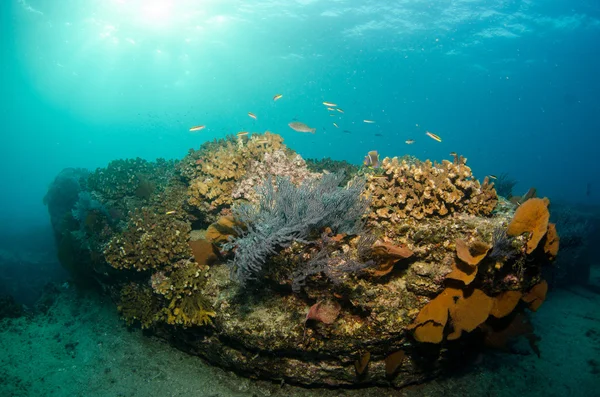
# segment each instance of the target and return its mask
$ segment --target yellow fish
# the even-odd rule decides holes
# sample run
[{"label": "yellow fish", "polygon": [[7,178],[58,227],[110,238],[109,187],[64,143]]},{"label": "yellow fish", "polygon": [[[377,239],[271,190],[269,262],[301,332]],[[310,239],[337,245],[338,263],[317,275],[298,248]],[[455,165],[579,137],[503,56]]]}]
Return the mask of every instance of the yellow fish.
[{"label": "yellow fish", "polygon": [[205,125],[199,125],[197,126],[192,127],[188,130],[191,132],[199,131],[205,128]]},{"label": "yellow fish", "polygon": [[257,118],[257,116],[251,112],[248,112],[248,116],[254,119],[255,121]]},{"label": "yellow fish", "polygon": [[441,136],[440,138],[439,136],[428,131],[427,130],[426,135],[427,135],[431,138],[439,142],[442,142]]},{"label": "yellow fish", "polygon": [[366,119],[362,121],[365,123],[372,124],[376,122],[372,120],[368,120]]},{"label": "yellow fish", "polygon": [[168,211],[164,214],[169,215],[174,214],[177,212],[174,210],[170,210],[172,211]]},{"label": "yellow fish", "polygon": [[339,128],[337,124],[334,122],[333,121],[333,125],[337,128]]},{"label": "yellow fish", "polygon": [[341,113],[345,113],[344,112],[341,108],[336,108],[337,111]]},{"label": "yellow fish", "polygon": [[277,101],[278,99],[282,98],[283,95],[282,94],[278,94],[273,97],[273,101]]},{"label": "yellow fish", "polygon": [[337,104],[330,102],[322,102],[323,104],[324,105],[328,107],[337,107]]}]

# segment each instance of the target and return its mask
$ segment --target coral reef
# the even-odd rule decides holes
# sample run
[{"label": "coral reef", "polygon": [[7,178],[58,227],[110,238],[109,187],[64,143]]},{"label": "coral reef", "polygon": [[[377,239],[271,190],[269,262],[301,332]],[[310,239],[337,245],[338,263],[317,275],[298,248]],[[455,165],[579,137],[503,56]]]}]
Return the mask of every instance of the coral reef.
[{"label": "coral reef", "polygon": [[[202,213],[209,214],[218,214],[223,208],[232,204],[234,199],[233,195],[237,185],[247,173],[251,167],[256,161],[260,162],[265,160],[265,154],[282,151],[286,154],[286,159],[267,157],[271,164],[277,166],[290,161],[287,156],[293,154],[283,144],[283,139],[278,135],[267,133],[262,135],[254,134],[244,145],[240,145],[234,138],[230,138],[218,141],[210,147],[210,150],[201,149],[200,153],[192,152],[182,161],[188,166],[183,166],[183,174],[190,179],[188,191],[188,203]],[[250,183],[245,182],[246,187],[236,192],[242,196],[244,191]],[[285,164],[287,170],[294,169]],[[265,164],[265,171],[271,167]],[[193,160],[194,166],[188,164]],[[261,168],[255,165],[254,169]]]},{"label": "coral reef", "polygon": [[262,188],[258,190],[260,201],[257,205],[249,204],[242,204],[234,208],[234,218],[245,225],[245,229],[240,229],[239,234],[229,246],[235,250],[235,256],[231,264],[232,270],[237,280],[243,283],[254,279],[260,274],[268,256],[276,254],[278,250],[289,246],[295,241],[306,242],[311,234],[328,226],[336,233],[356,233],[360,231],[362,215],[366,209],[367,202],[360,197],[365,183],[358,179],[354,180],[345,188],[337,187],[344,175],[328,174],[317,180],[307,180],[298,187],[287,177],[277,177],[275,184],[268,178]]},{"label": "coral reef", "polygon": [[159,268],[191,256],[190,248],[187,242],[191,228],[189,223],[178,218],[177,214],[156,213],[153,208],[145,207],[133,213],[125,230],[113,236],[104,250],[104,255],[108,264],[117,269],[130,269],[141,271]]},{"label": "coral reef", "polygon": [[421,162],[412,165],[405,161],[400,162],[397,157],[384,159],[381,167],[384,174],[370,176],[367,186],[368,195],[372,200],[369,217],[373,221],[385,226],[398,223],[409,216],[418,219],[433,216],[446,216],[455,212],[459,212],[477,215],[490,215],[497,202],[497,196],[492,184],[486,178],[482,184],[474,179],[470,168],[463,163],[454,163],[445,160],[440,164],[434,164],[429,161]]},{"label": "coral reef", "polygon": [[298,185],[303,182],[306,178],[315,178],[321,175],[309,172],[305,162],[302,157],[296,154],[290,154],[281,149],[271,152],[264,153],[262,160],[252,162],[243,179],[238,182],[232,194],[233,199],[243,198],[249,201],[257,201],[257,195],[256,191],[269,179],[274,184],[276,176],[288,177],[293,184]]},{"label": "coral reef", "polygon": [[172,175],[175,162],[157,158],[156,162],[149,162],[140,158],[135,159],[119,160],[111,161],[105,169],[98,169],[89,175],[86,180],[87,188],[91,191],[97,192],[105,201],[120,200],[126,197],[136,197],[142,200],[148,200],[155,192],[155,191],[165,185]]},{"label": "coral reef", "polygon": [[[206,143],[178,162],[119,160],[90,174],[66,171],[46,195],[62,262],[75,273],[81,268],[117,302],[119,311],[129,325],[138,325],[213,363],[251,376],[313,386],[343,386],[374,385],[400,387],[420,382],[440,374],[467,350],[484,345],[503,347],[511,335],[525,334],[536,350],[532,326],[523,320],[524,310],[537,311],[548,293],[548,285],[542,278],[542,267],[559,256],[559,225],[548,221],[548,202],[542,198],[523,201],[519,207],[496,195],[493,182],[476,180],[462,155],[439,164],[410,158],[384,158],[380,168],[359,167],[331,160],[307,162],[285,146],[278,134],[243,134]],[[57,185],[67,185],[63,198]]]}]

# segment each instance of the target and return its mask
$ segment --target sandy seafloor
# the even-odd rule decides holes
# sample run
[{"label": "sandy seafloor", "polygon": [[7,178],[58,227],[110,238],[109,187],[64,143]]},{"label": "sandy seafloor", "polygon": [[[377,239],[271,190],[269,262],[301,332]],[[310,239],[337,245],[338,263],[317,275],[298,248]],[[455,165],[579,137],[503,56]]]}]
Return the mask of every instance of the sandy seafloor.
[{"label": "sandy seafloor", "polygon": [[[82,295],[66,284],[60,287],[60,294],[49,310],[32,318],[6,319],[0,322],[0,396],[248,396],[538,396],[600,396],[600,295],[580,286],[552,290],[542,308],[531,317],[540,340],[541,359],[532,353],[525,342],[516,347],[521,354],[487,353],[458,374],[400,390],[377,388],[350,390],[305,389],[284,384],[252,381],[207,364],[201,359],[177,350],[159,339],[146,336],[139,330],[129,330],[119,318],[113,303],[94,294]],[[594,266],[590,283],[600,288],[600,266]]]}]

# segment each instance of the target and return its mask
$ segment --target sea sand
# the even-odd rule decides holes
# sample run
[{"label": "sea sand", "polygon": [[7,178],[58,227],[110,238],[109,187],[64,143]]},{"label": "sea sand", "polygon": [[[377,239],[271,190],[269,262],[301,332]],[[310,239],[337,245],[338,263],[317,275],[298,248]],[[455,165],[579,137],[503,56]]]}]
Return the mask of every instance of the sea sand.
[{"label": "sea sand", "polygon": [[[519,354],[487,352],[458,373],[420,385],[398,390],[379,388],[352,390],[307,389],[265,381],[253,381],[212,366],[200,359],[180,351],[161,340],[147,335],[137,329],[128,329],[119,318],[113,303],[93,293],[81,294],[68,284],[63,284],[56,300],[47,312],[30,318],[6,319],[0,322],[0,396],[245,396],[499,396],[600,396],[600,295],[589,288],[552,289],[543,307],[531,317],[540,340],[541,358],[533,353],[524,340],[515,346]],[[592,276],[592,284],[600,288],[600,268],[595,266]]]}]

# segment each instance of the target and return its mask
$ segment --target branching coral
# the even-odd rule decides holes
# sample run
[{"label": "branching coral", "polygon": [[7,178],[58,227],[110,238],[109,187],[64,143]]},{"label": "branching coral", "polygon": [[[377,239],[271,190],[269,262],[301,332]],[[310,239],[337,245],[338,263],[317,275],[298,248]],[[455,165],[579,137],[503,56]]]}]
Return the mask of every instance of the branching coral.
[{"label": "branching coral", "polygon": [[266,133],[262,135],[254,134],[250,140],[241,146],[232,138],[222,140],[211,146],[210,150],[203,150],[200,155],[192,152],[188,157],[197,158],[194,162],[195,169],[190,169],[188,158],[184,159],[186,174],[191,179],[188,191],[188,201],[190,205],[196,207],[202,212],[214,213],[224,206],[232,205],[234,199],[233,193],[237,183],[245,176],[253,161],[261,161],[266,153],[272,153],[279,150],[290,151],[283,144],[283,139],[278,135]]},{"label": "branching coral", "polygon": [[130,269],[141,271],[165,266],[192,255],[187,241],[191,228],[189,223],[178,218],[172,214],[162,213],[158,214],[150,207],[145,207],[132,214],[126,229],[121,233],[115,235],[109,242],[104,250],[105,259],[111,266],[117,269]]},{"label": "branching coral", "polygon": [[497,203],[497,196],[492,184],[486,178],[482,184],[474,179],[470,168],[463,161],[454,163],[445,160],[440,164],[434,164],[428,161],[411,164],[405,161],[400,162],[397,157],[384,159],[382,163],[383,175],[371,176],[368,181],[367,188],[367,193],[372,199],[370,218],[383,224],[398,223],[407,217],[419,219],[430,216],[444,216],[454,212],[463,212],[479,215],[490,215]]}]

